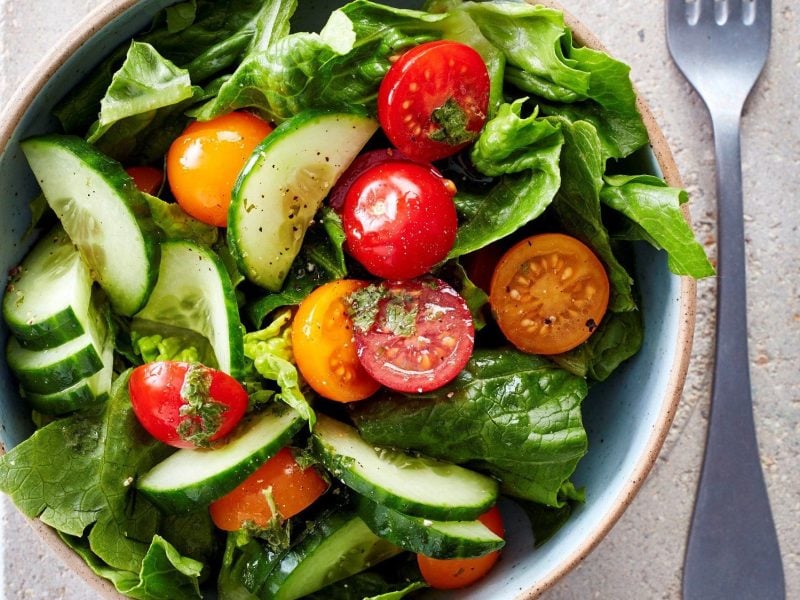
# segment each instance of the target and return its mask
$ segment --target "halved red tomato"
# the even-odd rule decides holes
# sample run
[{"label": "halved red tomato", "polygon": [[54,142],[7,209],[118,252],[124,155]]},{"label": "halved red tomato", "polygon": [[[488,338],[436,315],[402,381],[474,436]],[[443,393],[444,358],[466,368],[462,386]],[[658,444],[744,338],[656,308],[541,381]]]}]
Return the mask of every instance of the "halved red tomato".
[{"label": "halved red tomato", "polygon": [[454,41],[435,41],[420,45],[403,54],[391,67],[381,83],[378,96],[378,114],[380,123],[388,138],[398,149],[414,159],[429,161],[437,160],[454,154],[465,147],[476,138],[487,118],[490,84],[489,74],[482,57],[469,46]]},{"label": "halved red tomato", "polygon": [[353,320],[358,357],[365,369],[374,379],[388,387],[403,392],[424,392],[443,386],[457,376],[469,359],[474,345],[474,327],[471,314],[463,298],[446,282],[433,278],[420,279],[373,284],[350,294],[347,300]]},{"label": "halved red tomato", "polygon": [[230,433],[242,418],[248,406],[248,394],[237,380],[225,373],[201,364],[171,361],[161,361],[146,364],[133,369],[129,381],[129,391],[133,410],[143,427],[155,438],[171,446],[182,448],[206,447]]}]

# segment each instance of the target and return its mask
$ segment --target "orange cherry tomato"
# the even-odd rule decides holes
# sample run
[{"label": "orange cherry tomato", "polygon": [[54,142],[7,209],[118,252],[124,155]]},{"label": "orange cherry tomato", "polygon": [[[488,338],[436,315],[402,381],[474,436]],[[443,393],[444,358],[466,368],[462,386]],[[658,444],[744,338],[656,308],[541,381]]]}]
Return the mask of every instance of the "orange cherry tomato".
[{"label": "orange cherry tomato", "polygon": [[220,227],[226,226],[232,190],[240,172],[255,148],[272,130],[271,126],[259,117],[247,112],[234,112],[206,122],[194,122],[185,129],[182,135],[173,142],[167,154],[167,177],[173,194],[180,205],[190,215],[203,222]]},{"label": "orange cherry tomato", "polygon": [[349,402],[366,399],[380,389],[380,384],[367,374],[357,356],[352,324],[344,300],[351,293],[365,286],[365,282],[354,280],[338,280],[324,285],[314,291],[301,304],[294,318],[292,329],[292,344],[296,363],[303,377],[314,390],[325,398],[341,402]]},{"label": "orange cherry tomato", "polygon": [[134,183],[139,190],[151,195],[157,195],[164,181],[164,175],[161,169],[149,166],[133,166],[125,169],[134,181]]},{"label": "orange cherry tomato", "polygon": [[316,501],[328,489],[328,484],[318,473],[314,467],[301,468],[288,448],[283,448],[236,488],[210,505],[210,514],[216,526],[224,531],[235,531],[247,524],[263,527],[267,526],[273,516],[266,494],[269,488],[280,518],[286,519],[296,515]]},{"label": "orange cherry tomato", "polygon": [[[418,554],[417,559],[420,570],[426,582],[434,589],[457,589],[469,586],[485,576],[492,568],[499,558],[500,554],[499,550],[480,557],[459,559],[435,559]],[[495,506],[478,518],[488,529],[503,538],[505,533],[501,515],[499,509]]]},{"label": "orange cherry tomato", "polygon": [[599,324],[606,311],[609,298],[609,283],[603,265],[590,249],[578,240],[567,235],[550,233],[533,236],[518,243],[504,254],[493,275],[490,294],[490,305],[501,331],[512,344],[524,352],[547,355],[561,353],[572,349],[588,339]]}]

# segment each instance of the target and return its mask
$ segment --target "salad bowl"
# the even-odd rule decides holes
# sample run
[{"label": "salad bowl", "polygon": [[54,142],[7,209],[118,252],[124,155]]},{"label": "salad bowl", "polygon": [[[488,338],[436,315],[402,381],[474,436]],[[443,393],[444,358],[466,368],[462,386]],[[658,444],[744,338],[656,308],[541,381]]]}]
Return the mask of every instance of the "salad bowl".
[{"label": "salad bowl", "polygon": [[[586,502],[576,508],[568,522],[549,541],[535,549],[525,514],[510,501],[502,506],[509,538],[502,561],[482,583],[451,595],[461,599],[492,599],[532,598],[544,591],[587,556],[620,517],[642,485],[656,459],[678,405],[689,360],[694,322],[695,280],[671,274],[664,254],[638,242],[635,247],[635,276],[643,310],[645,336],[642,350],[605,382],[594,386],[584,406],[584,421],[589,439],[589,451],[574,476],[575,484],[586,488]],[[1,261],[6,272],[19,263],[35,239],[25,234],[31,219],[28,202],[39,190],[20,150],[19,140],[58,129],[51,110],[81,76],[91,71],[112,49],[148,26],[155,12],[174,2],[167,0],[111,0],[88,16],[37,66],[7,105],[0,121],[0,191],[3,199]],[[28,410],[4,361],[0,361],[0,452],[14,447],[34,431]],[[646,104],[639,98],[639,108],[649,135],[651,150],[641,156],[647,170],[662,176],[672,187],[682,185],[669,149]],[[30,524],[55,553],[104,597],[119,597],[111,584],[95,575],[78,556],[66,547],[54,531],[35,520]],[[309,31],[318,31],[338,2],[302,1],[294,22]],[[570,15],[564,15],[578,43],[602,50],[601,42]],[[387,4],[416,8],[419,2],[394,0]],[[9,331],[0,329],[0,344],[5,347]],[[556,2],[542,1],[545,5],[560,9]]]}]

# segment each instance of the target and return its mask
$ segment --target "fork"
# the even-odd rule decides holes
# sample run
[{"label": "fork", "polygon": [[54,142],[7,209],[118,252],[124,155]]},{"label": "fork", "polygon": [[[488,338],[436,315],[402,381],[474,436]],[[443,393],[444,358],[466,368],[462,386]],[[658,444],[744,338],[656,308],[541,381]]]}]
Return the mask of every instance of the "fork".
[{"label": "fork", "polygon": [[712,120],[717,164],[718,222],[718,262],[716,344],[711,405],[704,461],[688,539],[683,572],[683,596],[684,600],[785,599],[785,585],[779,547],[760,461],[753,416],[747,341],[745,251],[740,144],[740,120],[744,105],[767,60],[771,27],[771,0],[667,0],[667,42],[674,61],[707,105]]}]

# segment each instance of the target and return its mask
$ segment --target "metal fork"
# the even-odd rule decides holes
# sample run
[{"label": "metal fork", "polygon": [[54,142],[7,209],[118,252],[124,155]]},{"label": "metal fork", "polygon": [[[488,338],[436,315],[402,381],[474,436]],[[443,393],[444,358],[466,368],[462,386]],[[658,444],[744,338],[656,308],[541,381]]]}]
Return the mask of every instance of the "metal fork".
[{"label": "metal fork", "polygon": [[691,525],[683,572],[683,596],[685,600],[785,599],[785,585],[779,547],[761,467],[753,418],[747,342],[745,252],[740,145],[740,120],[743,106],[766,62],[770,44],[771,0],[667,0],[667,43],[676,64],[703,99],[712,117],[717,166],[718,218],[718,259],[716,345],[712,398],[704,462]]}]

